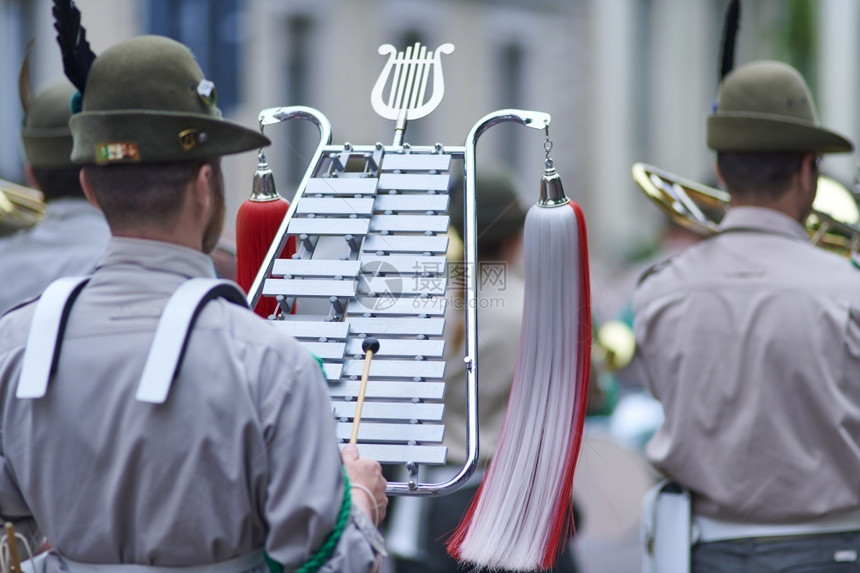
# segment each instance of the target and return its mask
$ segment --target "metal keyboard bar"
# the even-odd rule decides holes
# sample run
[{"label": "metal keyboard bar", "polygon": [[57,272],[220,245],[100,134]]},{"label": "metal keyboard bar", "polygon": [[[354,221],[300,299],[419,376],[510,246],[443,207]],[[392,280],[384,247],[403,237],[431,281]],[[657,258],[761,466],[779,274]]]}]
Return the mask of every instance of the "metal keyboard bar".
[{"label": "metal keyboard bar", "polygon": [[356,295],[356,280],[330,280],[308,279],[267,279],[264,285],[263,294],[269,296],[281,295],[291,297],[299,296],[304,297],[322,297],[327,298],[332,296],[341,297],[351,297]]},{"label": "metal keyboard bar", "polygon": [[374,198],[337,197],[305,197],[297,207],[296,213],[304,215],[308,214],[325,215],[346,215],[355,214],[368,216],[372,214],[374,207]]},{"label": "metal keyboard bar", "polygon": [[445,236],[415,236],[367,235],[362,247],[363,252],[392,253],[418,253],[441,254],[446,252],[449,238]]},{"label": "metal keyboard bar", "polygon": [[[362,420],[400,420],[441,421],[444,409],[443,404],[430,403],[388,402],[365,401],[362,410]],[[336,402],[332,403],[334,409],[335,417],[351,419],[355,416],[356,402]]]},{"label": "metal keyboard bar", "polygon": [[[385,360],[379,359],[371,362],[369,375],[373,377],[382,377],[391,378],[395,377],[406,378],[419,377],[425,379],[442,379],[446,362],[441,361],[403,360]],[[346,359],[344,363],[343,375],[361,377],[364,365],[364,360]]]},{"label": "metal keyboard bar", "polygon": [[443,153],[435,154],[419,154],[413,153],[407,154],[387,153],[382,163],[382,170],[385,171],[433,171],[445,172],[449,171],[451,163],[451,156]]},{"label": "metal keyboard bar", "polygon": [[[444,436],[444,426],[439,424],[413,424],[395,423],[389,424],[369,422],[360,424],[358,435],[358,439],[364,442],[401,443],[441,443]],[[338,439],[350,440],[352,429],[352,423],[337,423],[336,430]]]},{"label": "metal keyboard bar", "polygon": [[332,277],[357,278],[361,268],[361,262],[354,261],[311,260],[293,259],[278,259],[273,265],[272,276]]},{"label": "metal keyboard bar", "polygon": [[356,293],[364,296],[373,293],[384,293],[396,296],[404,294],[409,295],[445,295],[446,280],[444,277],[424,278],[417,276],[413,276],[403,280],[399,278],[393,279],[386,277],[378,277],[362,280],[361,284]]},{"label": "metal keyboard bar", "polygon": [[[447,448],[440,446],[422,446],[367,444],[358,443],[359,456],[376,460],[383,464],[390,463],[401,463],[406,460],[416,464],[439,465],[444,464],[447,453]],[[424,491],[416,491],[415,493],[428,494]]]},{"label": "metal keyboard bar", "polygon": [[438,296],[423,297],[419,296],[381,297],[377,298],[360,296],[350,303],[348,312],[350,316],[383,315],[405,315],[416,316],[420,315],[433,316],[443,316],[448,303],[444,297]]},{"label": "metal keyboard bar", "polygon": [[349,324],[344,322],[326,322],[306,320],[288,320],[283,320],[273,321],[274,326],[297,338],[316,338],[339,339],[346,339],[349,332]]},{"label": "metal keyboard bar", "polygon": [[380,272],[384,270],[402,275],[410,275],[422,273],[446,273],[446,256],[385,255],[381,256],[365,253],[361,259],[362,271],[370,270]]},{"label": "metal keyboard bar", "polygon": [[[444,340],[410,340],[379,337],[380,349],[374,356],[379,358],[394,357],[410,357],[421,356],[425,358],[443,358],[445,344]],[[363,357],[362,340],[353,338],[346,341],[344,354],[355,356],[359,359]]]},{"label": "metal keyboard bar", "polygon": [[[393,381],[369,380],[366,389],[366,398],[404,399],[409,400],[415,399],[428,400],[443,400],[445,383],[441,382],[415,382]],[[361,380],[346,380],[329,386],[329,395],[334,398],[357,397]]]},{"label": "metal keyboard bar", "polygon": [[329,382],[335,382],[341,379],[342,375],[343,365],[342,363],[323,363],[322,366],[325,378]]},{"label": "metal keyboard bar", "polygon": [[307,197],[312,198],[316,196],[335,196],[344,195],[354,197],[357,195],[376,196],[378,179],[374,178],[326,178],[313,178],[308,181],[307,187],[304,193]]},{"label": "metal keyboard bar", "polygon": [[450,198],[447,194],[441,194],[429,195],[425,193],[416,193],[402,194],[391,195],[387,194],[382,195],[378,195],[374,204],[374,209],[378,211],[407,212],[434,212],[443,213],[447,212]]},{"label": "metal keyboard bar", "polygon": [[346,343],[342,341],[338,342],[318,342],[302,341],[301,344],[310,352],[319,358],[325,360],[342,360],[346,349]]},{"label": "metal keyboard bar", "polygon": [[382,173],[378,180],[378,188],[380,192],[389,190],[408,191],[432,191],[447,192],[449,181],[449,176],[447,173],[443,174],[406,174]]},{"label": "metal keyboard bar", "polygon": [[447,232],[450,217],[441,215],[376,215],[370,221],[370,231],[377,231],[406,232],[426,232],[443,233]]},{"label": "metal keyboard bar", "polygon": [[385,335],[442,336],[444,325],[444,318],[414,318],[410,317],[380,318],[350,317],[350,329],[352,333],[384,336]]},{"label": "metal keyboard bar", "polygon": [[329,218],[295,218],[290,223],[288,227],[288,233],[296,235],[303,234],[323,236],[336,236],[349,234],[354,235],[367,235],[369,226],[369,219]]}]

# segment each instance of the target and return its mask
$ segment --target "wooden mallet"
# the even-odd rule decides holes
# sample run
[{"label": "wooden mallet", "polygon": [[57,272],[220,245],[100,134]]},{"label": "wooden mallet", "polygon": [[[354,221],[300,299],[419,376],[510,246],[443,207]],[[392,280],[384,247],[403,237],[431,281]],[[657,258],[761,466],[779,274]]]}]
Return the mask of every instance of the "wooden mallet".
[{"label": "wooden mallet", "polygon": [[362,349],[365,353],[365,361],[358,394],[351,436],[349,443],[351,445],[355,445],[357,441],[358,432],[366,390],[371,361],[374,353],[378,352],[380,345],[379,341],[375,338],[371,337],[366,337],[362,344]]}]

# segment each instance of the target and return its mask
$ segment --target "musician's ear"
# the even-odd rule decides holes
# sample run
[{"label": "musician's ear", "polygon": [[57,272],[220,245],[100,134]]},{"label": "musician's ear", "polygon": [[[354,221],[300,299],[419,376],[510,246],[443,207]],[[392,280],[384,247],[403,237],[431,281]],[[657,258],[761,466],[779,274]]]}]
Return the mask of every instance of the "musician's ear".
[{"label": "musician's ear", "polygon": [[205,161],[197,170],[189,185],[189,191],[192,195],[192,199],[194,203],[202,208],[209,208],[212,198],[211,185],[215,174],[211,164]]}]

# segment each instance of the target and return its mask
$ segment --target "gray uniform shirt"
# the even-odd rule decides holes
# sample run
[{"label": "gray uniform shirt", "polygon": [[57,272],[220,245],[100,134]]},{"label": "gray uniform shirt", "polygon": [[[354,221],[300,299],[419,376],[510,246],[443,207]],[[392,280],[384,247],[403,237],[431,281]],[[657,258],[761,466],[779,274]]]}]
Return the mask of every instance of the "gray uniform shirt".
[{"label": "gray uniform shirt", "polygon": [[[231,559],[264,547],[271,558],[292,568],[301,565],[318,549],[334,527],[344,493],[340,459],[330,407],[319,365],[296,341],[245,309],[220,299],[207,304],[193,330],[182,367],[164,405],[137,402],[135,392],[160,313],[173,291],[188,278],[215,276],[210,258],[196,251],[160,242],[113,238],[97,271],[72,308],[56,372],[43,399],[25,400],[14,397],[34,304],[9,312],[0,322],[0,419],[2,458],[0,477],[0,513],[5,518],[33,518],[59,554],[83,563],[133,563],[166,566],[202,565]],[[371,542],[379,543],[376,530],[356,508],[325,571],[367,571],[375,559]]]},{"label": "gray uniform shirt", "polygon": [[71,275],[84,275],[92,272],[106,247],[110,236],[110,232],[102,214],[85,199],[63,198],[47,203],[44,219],[35,227],[0,239],[0,314],[20,302],[38,295],[55,279]]},{"label": "gray uniform shirt", "polygon": [[647,446],[647,457],[659,470],[693,491],[695,512],[711,517],[752,522],[808,521],[860,507],[860,272],[846,259],[810,245],[802,225],[774,210],[750,207],[731,208],[720,227],[721,233],[700,243],[647,274],[634,295],[637,358],[647,386],[664,406],[666,420]]}]

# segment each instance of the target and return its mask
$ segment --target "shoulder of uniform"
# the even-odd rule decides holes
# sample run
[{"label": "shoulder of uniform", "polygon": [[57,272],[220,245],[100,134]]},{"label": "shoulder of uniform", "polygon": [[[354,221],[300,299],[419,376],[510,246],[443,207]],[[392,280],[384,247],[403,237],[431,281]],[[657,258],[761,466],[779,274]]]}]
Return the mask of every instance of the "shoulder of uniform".
[{"label": "shoulder of uniform", "polygon": [[860,270],[860,253],[852,252],[850,259],[851,266],[856,270]]},{"label": "shoulder of uniform", "polygon": [[642,272],[638,278],[636,286],[639,287],[649,278],[657,274],[665,268],[671,263],[672,259],[673,258],[669,257],[651,265]]},{"label": "shoulder of uniform", "polygon": [[40,299],[41,293],[23,300],[10,307],[5,311],[0,314],[0,318],[5,316],[12,312],[27,306],[34,303]]}]

